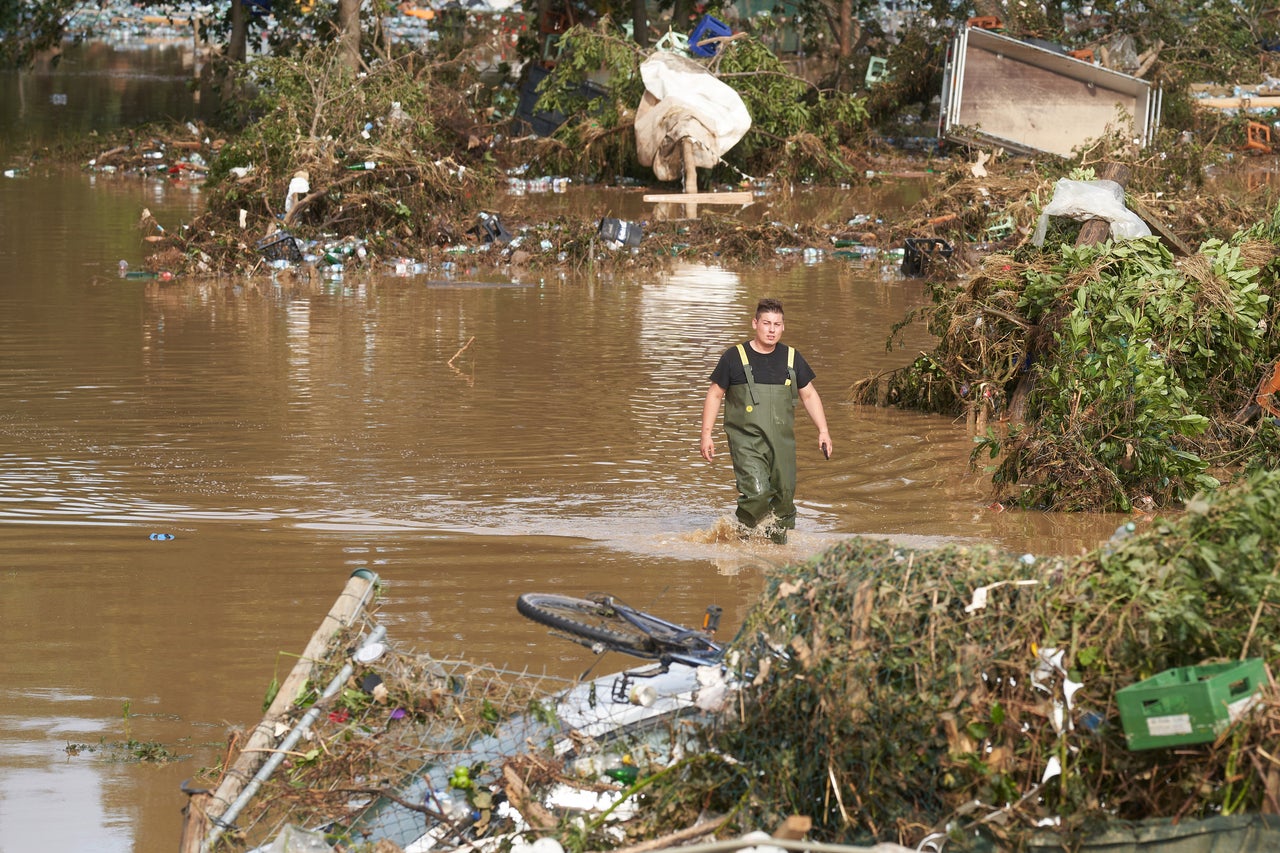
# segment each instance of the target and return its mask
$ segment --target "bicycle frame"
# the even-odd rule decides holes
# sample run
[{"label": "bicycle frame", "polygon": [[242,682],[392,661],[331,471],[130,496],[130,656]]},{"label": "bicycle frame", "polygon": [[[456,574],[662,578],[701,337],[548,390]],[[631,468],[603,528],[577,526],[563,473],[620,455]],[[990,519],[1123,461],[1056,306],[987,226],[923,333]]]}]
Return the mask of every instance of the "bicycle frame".
[{"label": "bicycle frame", "polygon": [[[722,609],[713,605],[708,607],[701,630],[690,629],[684,626],[636,609],[617,601],[610,596],[603,601],[620,616],[650,638],[661,650],[657,660],[664,666],[674,662],[694,667],[719,664],[724,656],[724,648],[709,637],[718,627]],[[691,637],[696,637],[706,642],[707,652],[687,651],[680,642]],[[670,638],[658,636],[652,628],[655,624],[674,635]]]}]

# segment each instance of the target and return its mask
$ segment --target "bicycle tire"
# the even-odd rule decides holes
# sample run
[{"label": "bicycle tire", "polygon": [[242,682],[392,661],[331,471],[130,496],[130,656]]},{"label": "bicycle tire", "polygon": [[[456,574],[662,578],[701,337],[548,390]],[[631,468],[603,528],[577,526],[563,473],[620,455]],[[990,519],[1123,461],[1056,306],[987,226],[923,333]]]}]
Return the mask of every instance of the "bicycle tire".
[{"label": "bicycle tire", "polygon": [[519,596],[516,606],[520,614],[538,623],[610,649],[645,658],[656,658],[659,653],[651,638],[625,620],[608,604],[599,601],[557,594],[539,593],[526,593]]}]

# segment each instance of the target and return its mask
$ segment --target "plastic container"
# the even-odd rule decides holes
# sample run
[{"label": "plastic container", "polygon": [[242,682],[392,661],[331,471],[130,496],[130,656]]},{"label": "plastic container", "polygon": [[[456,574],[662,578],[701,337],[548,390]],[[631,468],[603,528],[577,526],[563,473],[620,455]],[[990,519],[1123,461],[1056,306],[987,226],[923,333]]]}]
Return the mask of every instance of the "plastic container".
[{"label": "plastic container", "polygon": [[616,249],[625,246],[634,248],[639,246],[643,235],[641,224],[607,217],[601,219],[599,225],[599,235]]},{"label": "plastic container", "polygon": [[510,243],[513,237],[501,222],[498,215],[480,211],[478,215],[478,224],[476,230],[486,243],[498,242],[503,244]]},{"label": "plastic container", "polygon": [[284,261],[292,263],[301,263],[304,259],[296,239],[290,234],[282,229],[258,241],[255,245],[255,249],[269,262]]},{"label": "plastic container", "polygon": [[1256,701],[1258,689],[1269,681],[1264,660],[1259,657],[1240,661],[1170,669],[1117,691],[1116,699],[1129,750],[1139,750],[1211,742]]},{"label": "plastic container", "polygon": [[701,19],[689,36],[688,41],[688,51],[694,55],[709,58],[715,55],[720,45],[718,42],[702,45],[698,43],[706,39],[732,36],[732,30],[728,25],[713,16],[708,14]]},{"label": "plastic container", "polygon": [[944,260],[950,258],[953,252],[952,246],[945,240],[936,238],[909,238],[905,239],[903,259],[901,266],[901,271],[905,276],[917,277],[923,275],[927,265],[934,260],[939,258]]}]

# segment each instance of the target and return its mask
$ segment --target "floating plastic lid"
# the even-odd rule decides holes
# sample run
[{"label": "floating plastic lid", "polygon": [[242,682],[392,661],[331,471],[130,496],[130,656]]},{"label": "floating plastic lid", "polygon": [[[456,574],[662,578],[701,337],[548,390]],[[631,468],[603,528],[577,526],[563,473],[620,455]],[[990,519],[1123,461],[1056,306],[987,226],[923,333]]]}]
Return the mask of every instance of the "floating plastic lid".
[{"label": "floating plastic lid", "polygon": [[373,642],[365,645],[358,649],[353,656],[354,660],[359,663],[364,664],[372,663],[381,657],[386,651],[386,646],[380,642]]}]

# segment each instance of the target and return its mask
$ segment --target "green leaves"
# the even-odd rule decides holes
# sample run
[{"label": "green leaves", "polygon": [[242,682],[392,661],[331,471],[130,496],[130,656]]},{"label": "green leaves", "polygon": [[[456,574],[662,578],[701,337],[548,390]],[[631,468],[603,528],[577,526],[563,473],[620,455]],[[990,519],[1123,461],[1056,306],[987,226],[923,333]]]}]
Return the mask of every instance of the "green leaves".
[{"label": "green leaves", "polygon": [[[728,164],[745,173],[814,178],[844,179],[857,169],[838,158],[840,147],[865,129],[867,114],[864,98],[846,93],[819,90],[790,72],[777,56],[758,40],[743,33],[721,48],[709,70],[738,93],[752,119],[752,129],[723,157]],[[574,26],[559,39],[562,50],[556,67],[540,86],[540,108],[576,117],[554,134],[579,158],[574,170],[590,172],[592,164],[618,171],[620,156],[604,157],[606,147],[618,144],[613,130],[628,128],[632,112],[645,93],[639,67],[646,55],[605,19],[593,28]],[[605,89],[605,95],[589,103],[583,97],[583,85],[589,82]],[[634,161],[632,150],[624,155]]]},{"label": "green leaves", "polygon": [[1249,260],[1248,239],[1243,233],[1231,241],[1208,241],[1197,256],[1176,260],[1156,238],[1060,248],[1060,259],[1048,265],[1027,267],[1017,305],[1024,314],[1054,329],[1054,346],[1038,356],[1035,390],[1028,399],[1029,421],[1019,442],[1004,442],[1006,452],[992,479],[1009,491],[1018,485],[1021,504],[1061,509],[1126,510],[1140,497],[1160,505],[1188,498],[1201,488],[1214,487],[1206,454],[1218,446],[1222,433],[1213,426],[1231,418],[1257,382],[1258,366],[1274,360],[1273,348],[1263,335],[1271,301],[1265,291],[1274,281]]}]

